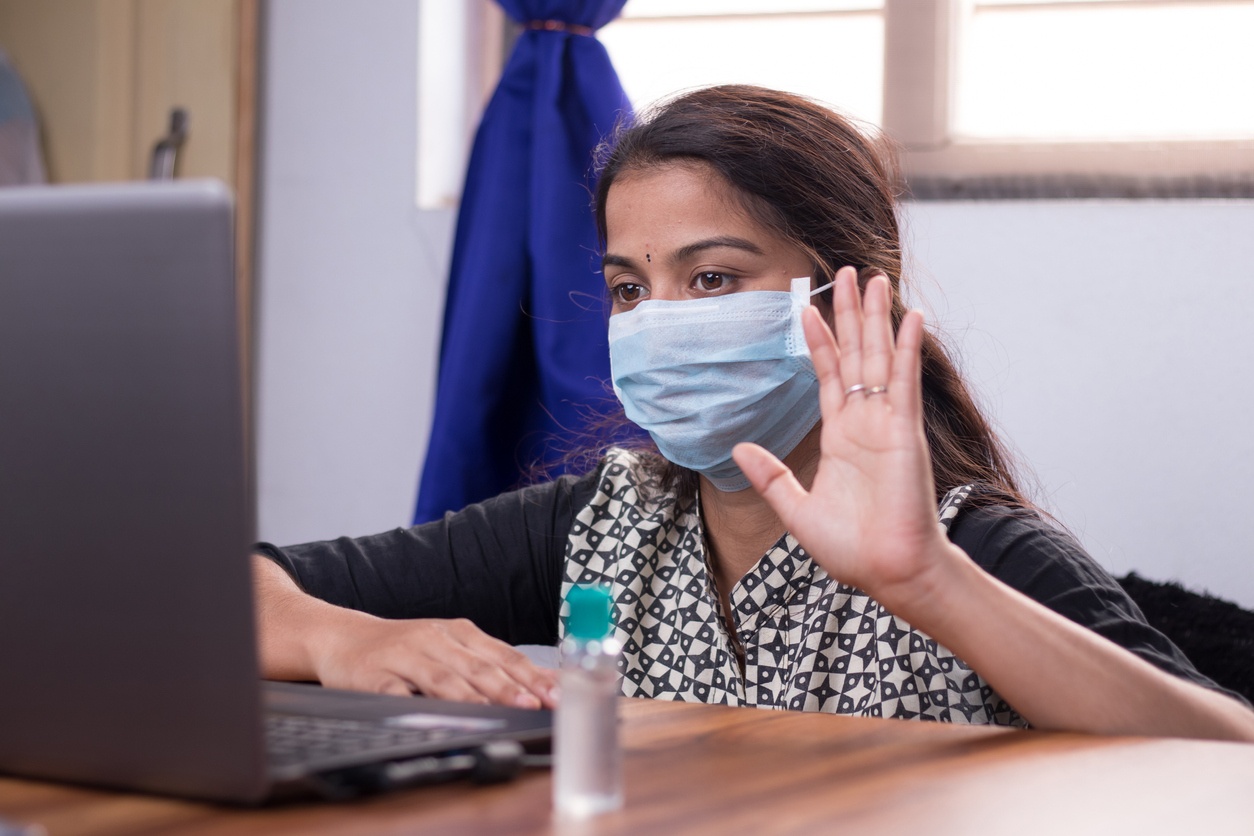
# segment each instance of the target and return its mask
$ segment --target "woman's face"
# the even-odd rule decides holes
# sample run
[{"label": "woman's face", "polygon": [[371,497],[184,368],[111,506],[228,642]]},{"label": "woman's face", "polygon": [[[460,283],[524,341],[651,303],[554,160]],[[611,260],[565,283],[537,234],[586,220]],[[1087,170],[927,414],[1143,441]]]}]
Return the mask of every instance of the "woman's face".
[{"label": "woman's face", "polygon": [[802,249],[757,222],[745,211],[733,187],[710,168],[694,162],[623,172],[610,188],[605,202],[607,237],[603,268],[615,315],[628,310],[642,300],[689,300],[750,290],[788,291],[791,278],[811,276],[813,263]]}]

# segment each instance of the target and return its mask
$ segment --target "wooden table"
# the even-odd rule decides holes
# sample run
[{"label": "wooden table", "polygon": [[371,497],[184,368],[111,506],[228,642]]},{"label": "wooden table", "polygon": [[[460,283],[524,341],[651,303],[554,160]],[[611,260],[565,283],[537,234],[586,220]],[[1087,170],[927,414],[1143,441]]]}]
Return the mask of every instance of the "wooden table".
[{"label": "wooden table", "polygon": [[177,834],[651,833],[1065,834],[1254,833],[1254,745],[1032,732],[633,700],[623,700],[627,803],[624,811],[582,824],[556,822],[550,812],[550,773],[536,770],[509,784],[483,787],[462,783],[423,788],[342,804],[311,803],[253,810],[0,778],[0,817],[42,824],[50,834]]}]

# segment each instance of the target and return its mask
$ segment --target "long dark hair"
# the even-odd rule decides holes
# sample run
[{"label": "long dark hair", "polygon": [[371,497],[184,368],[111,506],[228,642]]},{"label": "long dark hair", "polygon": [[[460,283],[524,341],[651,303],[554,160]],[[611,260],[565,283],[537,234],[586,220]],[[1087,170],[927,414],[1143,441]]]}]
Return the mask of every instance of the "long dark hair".
[{"label": "long dark hair", "polygon": [[[716,171],[742,195],[744,208],[760,223],[801,247],[813,260],[816,277],[824,284],[843,265],[857,266],[861,286],[878,272],[887,275],[892,291],[892,318],[895,331],[905,313],[901,289],[903,271],[896,197],[899,180],[893,152],[884,141],[868,137],[848,119],[802,96],[750,86],[728,85],[694,90],[665,102],[617,132],[599,151],[595,214],[602,247],[606,240],[606,199],[614,183],[623,173],[678,163],[700,163]],[[924,421],[938,498],[951,487],[972,483],[982,486],[967,504],[1003,504],[1033,508],[1019,488],[1012,457],[981,412],[938,338],[930,332],[923,335],[922,358]],[[694,475],[673,469],[662,476],[664,482],[684,488],[696,484]]]}]

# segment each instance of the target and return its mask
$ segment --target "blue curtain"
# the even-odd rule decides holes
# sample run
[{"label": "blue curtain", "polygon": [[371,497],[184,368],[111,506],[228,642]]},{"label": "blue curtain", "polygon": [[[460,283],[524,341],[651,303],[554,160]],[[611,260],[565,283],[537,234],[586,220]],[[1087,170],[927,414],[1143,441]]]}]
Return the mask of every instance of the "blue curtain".
[{"label": "blue curtain", "polygon": [[520,485],[534,461],[551,474],[562,471],[561,459],[585,437],[596,413],[616,407],[609,384],[606,312],[590,198],[592,153],[599,141],[632,113],[606,50],[591,34],[617,16],[627,0],[497,0],[508,15],[523,26],[475,137],[459,212],[444,317],[435,413],[413,521],[417,524]]}]

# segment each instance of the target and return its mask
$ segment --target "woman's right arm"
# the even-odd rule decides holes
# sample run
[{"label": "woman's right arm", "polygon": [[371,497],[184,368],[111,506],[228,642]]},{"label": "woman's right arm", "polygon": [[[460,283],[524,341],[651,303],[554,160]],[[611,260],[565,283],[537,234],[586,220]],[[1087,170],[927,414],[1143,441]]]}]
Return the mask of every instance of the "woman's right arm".
[{"label": "woman's right arm", "polygon": [[269,678],[321,681],[326,686],[401,694],[416,691],[439,698],[537,707],[553,705],[554,673],[534,666],[512,644],[555,644],[565,543],[575,514],[590,500],[596,484],[596,473],[580,479],[569,477],[495,497],[434,522],[357,539],[345,538],[278,549],[264,544],[253,560],[262,673]]},{"label": "woman's right arm", "polygon": [[536,667],[520,651],[486,634],[467,619],[386,619],[325,602],[302,591],[283,569],[267,557],[255,555],[253,563],[260,661],[265,678],[318,681],[329,687],[404,695],[417,691],[436,698],[534,708],[554,706],[555,672]]}]

